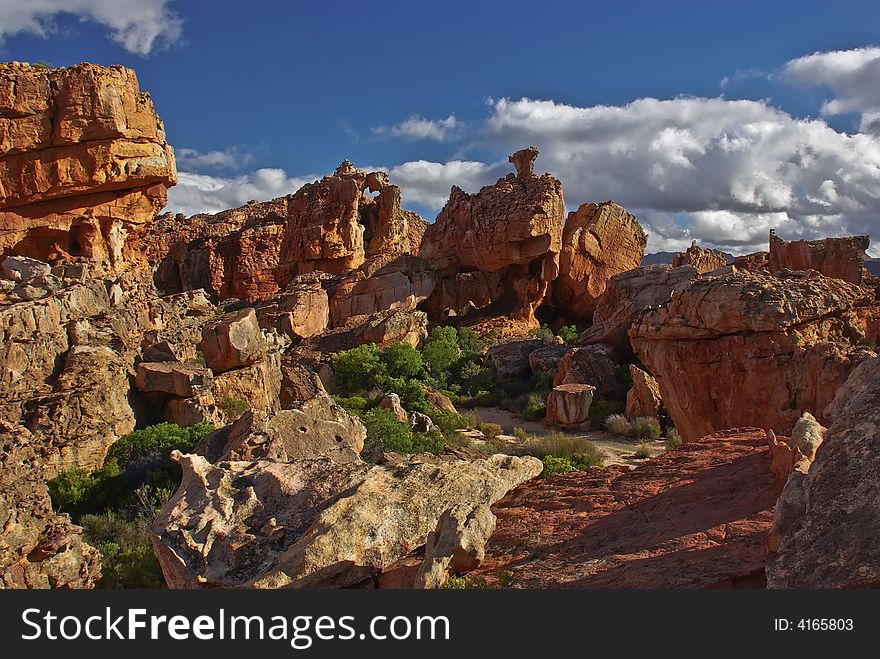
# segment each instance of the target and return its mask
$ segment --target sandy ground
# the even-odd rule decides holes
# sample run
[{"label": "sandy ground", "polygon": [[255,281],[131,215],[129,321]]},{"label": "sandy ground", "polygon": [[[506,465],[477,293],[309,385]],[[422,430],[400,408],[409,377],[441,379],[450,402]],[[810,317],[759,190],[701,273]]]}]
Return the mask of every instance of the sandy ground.
[{"label": "sandy ground", "polygon": [[[618,437],[603,431],[563,431],[567,436],[587,439],[595,444],[600,450],[604,456],[606,465],[616,464],[634,467],[645,460],[635,458],[636,447],[641,444],[642,440]],[[502,439],[513,440],[512,432],[514,428],[521,428],[531,435],[542,435],[560,431],[559,429],[549,428],[539,421],[525,420],[508,411],[494,407],[476,407],[471,410],[459,410],[463,413],[470,411],[475,412],[483,422],[499,424],[504,430],[505,435],[500,435]],[[663,439],[653,442],[649,442],[653,449],[655,455],[661,453],[665,450],[665,443]]]}]

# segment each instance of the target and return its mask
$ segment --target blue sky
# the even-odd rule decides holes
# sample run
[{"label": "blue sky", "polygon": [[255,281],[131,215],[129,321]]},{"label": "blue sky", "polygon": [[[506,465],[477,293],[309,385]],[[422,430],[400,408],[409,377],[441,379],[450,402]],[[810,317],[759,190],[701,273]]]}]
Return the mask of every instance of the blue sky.
[{"label": "blue sky", "polygon": [[650,249],[678,249],[694,239],[739,253],[762,247],[771,225],[790,238],[868,232],[880,243],[880,53],[880,3],[850,2],[503,2],[312,2],[136,0],[37,0],[27,3],[0,0],[0,54],[6,60],[43,61],[58,67],[82,61],[132,66],[153,98],[178,155],[181,183],[171,191],[170,210],[215,210],[283,194],[335,168],[344,157],[362,166],[388,168],[410,206],[432,220],[453,183],[472,191],[509,171],[506,154],[531,142],[543,149],[537,167],[562,177],[569,207],[613,197],[637,214],[651,236]]}]

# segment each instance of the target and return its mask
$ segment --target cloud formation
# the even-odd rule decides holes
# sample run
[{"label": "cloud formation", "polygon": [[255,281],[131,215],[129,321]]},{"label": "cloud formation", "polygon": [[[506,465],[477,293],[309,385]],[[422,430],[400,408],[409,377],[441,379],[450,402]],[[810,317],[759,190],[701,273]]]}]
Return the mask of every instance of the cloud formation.
[{"label": "cloud formation", "polygon": [[27,33],[46,38],[55,31],[55,18],[60,14],[70,14],[82,20],[95,22],[109,29],[109,37],[130,52],[145,56],[163,46],[174,42],[181,37],[182,29],[182,18],[170,8],[170,0],[0,0],[0,40],[21,33]]},{"label": "cloud formation", "polygon": [[493,183],[510,171],[510,166],[505,162],[488,164],[476,161],[453,160],[443,163],[420,160],[406,162],[388,169],[390,180],[401,188],[402,202],[412,204],[419,204],[438,211],[448,200],[451,187],[455,185],[468,192],[475,192],[483,186]]},{"label": "cloud formation", "polygon": [[818,85],[828,87],[835,97],[824,104],[821,111],[825,115],[834,115],[853,112],[862,115],[860,131],[880,135],[880,47],[866,47],[843,51],[821,52],[789,61],[784,68],[786,79],[797,84],[813,86]]},{"label": "cloud formation", "polygon": [[204,152],[185,147],[175,149],[175,156],[178,167],[185,170],[223,169],[236,170],[248,165],[253,161],[253,156],[249,153],[242,153],[235,147],[230,147],[223,150],[215,150]]},{"label": "cloud formation", "polygon": [[426,139],[442,142],[452,138],[457,135],[457,130],[462,126],[453,114],[444,119],[433,120],[417,115],[412,115],[407,120],[392,126],[381,126],[373,129],[374,135],[398,137],[410,140],[422,140]]},{"label": "cloud formation", "polygon": [[202,212],[212,213],[240,206],[251,200],[264,201],[294,192],[307,183],[313,182],[317,177],[312,175],[301,177],[289,177],[284,170],[275,168],[262,168],[248,174],[227,178],[183,171],[179,172],[179,183],[168,191],[169,201],[165,210],[190,215]]}]

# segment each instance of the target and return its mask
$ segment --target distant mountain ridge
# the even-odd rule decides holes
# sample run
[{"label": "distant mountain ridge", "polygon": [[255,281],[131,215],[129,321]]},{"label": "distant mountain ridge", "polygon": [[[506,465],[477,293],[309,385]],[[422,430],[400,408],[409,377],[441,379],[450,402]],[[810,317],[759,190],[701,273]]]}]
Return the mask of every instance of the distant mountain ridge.
[{"label": "distant mountain ridge", "polygon": [[[662,264],[671,264],[673,258],[678,252],[666,252],[662,251],[644,255],[641,264],[643,266]],[[880,276],[880,258],[866,258],[864,263],[865,267],[869,273],[875,276]],[[725,253],[729,261],[733,261],[735,257],[727,253]]]}]

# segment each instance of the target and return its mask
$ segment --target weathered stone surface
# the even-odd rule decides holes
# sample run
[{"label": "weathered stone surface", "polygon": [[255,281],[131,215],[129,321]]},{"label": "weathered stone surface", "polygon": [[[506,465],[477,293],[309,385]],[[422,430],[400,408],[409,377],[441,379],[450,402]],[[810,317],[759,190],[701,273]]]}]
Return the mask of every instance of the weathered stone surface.
[{"label": "weathered stone surface", "polygon": [[559,275],[553,286],[553,304],[556,309],[574,318],[591,318],[598,299],[605,290],[609,279],[615,275],[639,267],[647,242],[647,237],[635,217],[613,201],[600,203],[585,203],[568,215],[563,231]]},{"label": "weathered stone surface", "polygon": [[198,365],[169,362],[143,362],[138,364],[135,382],[135,386],[140,390],[146,393],[154,392],[165,393],[183,398],[187,398],[196,394],[198,390],[210,387],[212,375],[211,371]]},{"label": "weathered stone surface", "polygon": [[270,352],[260,361],[245,367],[227,371],[214,377],[211,388],[212,393],[227,422],[235,420],[243,410],[238,408],[242,407],[257,412],[273,412],[280,409],[282,379],[280,355],[276,352]]},{"label": "weathered stone surface", "polygon": [[803,514],[792,524],[767,568],[768,586],[774,588],[851,588],[876,587],[880,582],[880,551],[876,539],[876,530],[880,524],[880,454],[877,450],[880,426],[880,358],[872,358],[861,363],[851,374],[824,413],[831,421],[825,438],[802,484],[805,495]]},{"label": "weathered stone surface", "polygon": [[[330,273],[344,273],[359,267],[369,256],[407,254],[419,249],[411,243],[424,232],[424,221],[414,213],[400,209],[400,190],[387,182],[387,175],[380,172],[367,173],[345,160],[335,172],[289,195],[265,202],[255,202],[213,215],[197,215],[190,218],[166,215],[158,219],[154,227],[148,256],[155,269],[156,286],[169,293],[201,287],[220,300],[235,298],[248,301],[268,298],[285,287],[298,275],[318,270]],[[364,193],[376,189],[380,195],[374,200]]]},{"label": "weathered stone surface", "polygon": [[215,426],[221,426],[227,421],[224,413],[219,407],[211,391],[197,391],[193,396],[185,398],[170,397],[163,406],[163,417],[165,421],[184,427],[190,426],[205,422],[210,423]]},{"label": "weathered stone surface", "polygon": [[413,431],[421,433],[430,433],[435,429],[435,425],[429,416],[420,412],[414,411],[410,413],[409,420],[410,425]]},{"label": "weathered stone surface", "polygon": [[815,272],[784,272],[777,276],[742,271],[726,276],[701,278],[674,296],[665,306],[646,312],[630,332],[633,346],[645,366],[659,377],[662,398],[679,433],[687,442],[712,432],[749,423],[787,435],[805,410],[823,422],[823,411],[856,364],[872,353],[856,345],[860,334],[853,317],[853,302],[860,294],[859,289],[840,280],[827,278]]},{"label": "weathered stone surface", "polygon": [[540,474],[542,467],[540,460],[497,455],[472,462],[409,463],[399,467],[371,466],[357,462],[340,465],[327,458],[282,463],[267,461],[227,461],[212,465],[201,456],[175,454],[183,469],[182,485],[162,510],[153,527],[155,548],[169,587],[226,587],[247,586],[261,588],[339,586],[353,585],[379,573],[400,558],[424,545],[443,514],[458,505],[473,507],[492,504],[517,485]]},{"label": "weathered stone surface", "polygon": [[763,430],[750,429],[720,433],[687,444],[676,450],[646,461],[632,471],[622,465],[588,469],[536,480],[519,487],[492,508],[498,522],[487,546],[485,560],[474,574],[495,582],[498,569],[507,572],[518,588],[696,588],[762,585],[767,555],[765,540],[772,521],[772,510],[781,489],[768,469],[767,450]]},{"label": "weathered stone surface", "polygon": [[619,392],[619,386],[616,374],[617,365],[610,347],[602,344],[597,344],[573,348],[566,352],[560,361],[553,381],[553,385],[574,384],[588,384],[595,387],[597,396],[606,397],[615,397]]},{"label": "weathered stone surface", "polygon": [[516,379],[528,377],[532,372],[529,359],[531,354],[545,345],[541,340],[519,340],[492,346],[487,350],[486,363],[494,369],[499,377]]},{"label": "weathered stone surface", "polygon": [[637,268],[611,278],[605,291],[599,299],[593,317],[593,324],[581,334],[581,343],[603,343],[614,347],[619,357],[623,359],[632,353],[628,332],[643,310],[666,302],[676,292],[685,289],[697,275],[696,270],[689,266],[675,268],[660,265]]},{"label": "weathered stone surface", "polygon": [[339,406],[326,394],[321,394],[302,409],[281,410],[273,413],[247,411],[231,425],[223,454],[223,460],[271,460],[280,462],[327,457],[338,463],[356,462],[363,448],[366,431],[363,425]]},{"label": "weathered stone surface", "polygon": [[594,386],[585,384],[561,384],[554,387],[547,398],[545,424],[570,429],[584,428],[589,422],[589,412],[596,389]]},{"label": "weathered stone surface", "polygon": [[570,346],[553,344],[541,347],[529,354],[529,365],[532,373],[536,374],[541,373],[551,373],[555,375],[558,369],[560,361],[566,353],[570,350]]},{"label": "weathered stone surface", "polygon": [[641,417],[658,417],[662,402],[658,381],[643,370],[631,364],[629,368],[633,385],[627,394],[625,411],[625,415],[630,418]]},{"label": "weathered stone surface", "polygon": [[803,240],[790,242],[779,238],[772,229],[770,235],[769,262],[768,266],[772,273],[783,269],[796,270],[815,270],[828,277],[837,278],[857,285],[862,283],[865,253],[869,245],[869,236],[857,236],[809,241]]},{"label": "weathered stone surface", "polygon": [[450,574],[472,571],[479,566],[485,556],[485,545],[495,528],[496,518],[487,505],[481,504],[475,507],[458,505],[452,508],[441,515],[436,529],[429,534],[425,549],[425,557],[417,573],[415,583],[416,588],[441,588]]},{"label": "weathered stone surface", "polygon": [[177,181],[173,154],[149,96],[140,92],[135,72],[124,67],[81,64],[67,68],[45,69],[14,61],[0,65],[0,182],[4,193],[0,206],[0,254],[19,254],[56,264],[75,259],[87,259],[102,269],[120,269],[128,261],[141,261],[143,240],[149,223],[166,202],[166,189]]},{"label": "weathered stone surface", "polygon": [[384,347],[393,343],[403,342],[416,347],[428,336],[427,324],[428,326],[427,316],[424,312],[407,309],[393,309],[388,311],[380,312],[372,316],[364,323],[361,334],[363,341],[376,343],[380,347]]},{"label": "weathered stone surface", "polygon": [[[501,275],[501,298],[494,301],[498,303],[498,315],[507,315],[534,322],[534,311],[547,295],[550,282],[557,277],[562,235],[564,204],[561,181],[547,174],[539,177],[529,173],[532,169],[526,162],[538,155],[536,150],[516,155],[518,174],[508,176],[472,195],[453,186],[448,203],[424,234],[420,254],[432,263],[442,279],[454,279],[457,273],[474,270]],[[459,297],[455,313],[466,306]],[[473,306],[484,306],[482,299]]]},{"label": "weathered stone surface", "polygon": [[218,320],[210,323],[204,327],[200,346],[207,366],[216,374],[256,363],[266,355],[266,344],[253,309],[245,309],[224,316]]},{"label": "weathered stone surface", "polygon": [[329,324],[329,302],[327,293],[318,282],[304,282],[287,288],[284,302],[280,305],[281,316],[279,329],[292,339],[310,338],[326,330]]},{"label": "weathered stone surface", "polygon": [[452,413],[457,413],[457,409],[450,398],[441,392],[429,387],[424,387],[426,398],[431,406],[439,410]]},{"label": "weathered stone surface", "polygon": [[672,261],[672,268],[683,266],[692,266],[700,275],[709,273],[728,265],[728,260],[726,255],[721,251],[700,247],[694,240],[690,247],[685,251],[675,255]]},{"label": "weathered stone surface", "polygon": [[392,413],[399,422],[406,423],[408,419],[406,410],[403,409],[399,395],[393,392],[392,392],[385,395],[379,403],[379,407],[391,411]]},{"label": "weathered stone surface", "polygon": [[33,450],[33,444],[36,440],[26,429],[13,427],[0,420],[0,528],[4,529],[0,537],[0,588],[91,588],[100,576],[100,554],[82,540],[80,527],[72,525],[68,516],[54,513],[40,467],[40,460]]}]

